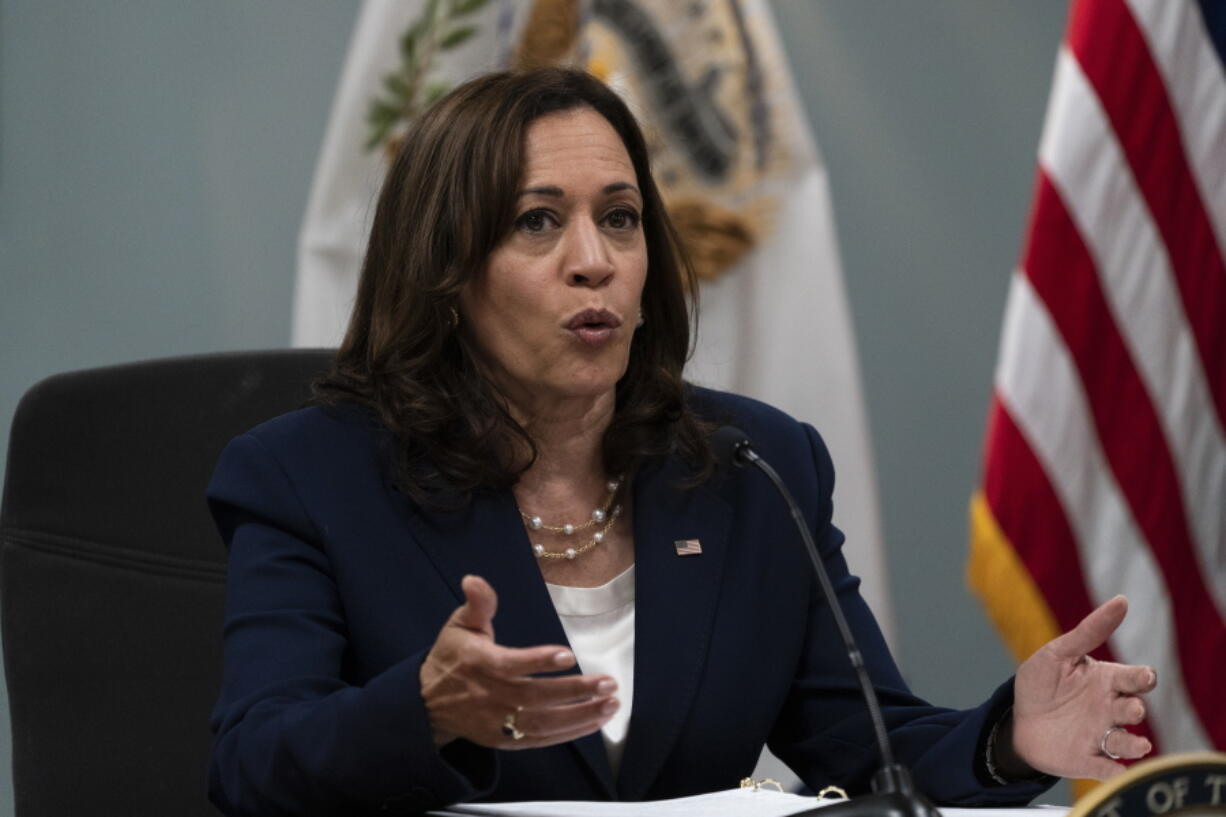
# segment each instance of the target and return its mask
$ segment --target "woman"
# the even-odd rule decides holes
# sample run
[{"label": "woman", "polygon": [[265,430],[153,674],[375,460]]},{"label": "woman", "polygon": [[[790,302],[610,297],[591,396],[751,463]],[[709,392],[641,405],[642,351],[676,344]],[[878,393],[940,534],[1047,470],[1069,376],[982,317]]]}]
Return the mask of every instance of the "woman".
[{"label": "woman", "polygon": [[1114,600],[1032,658],[979,708],[953,712],[928,705],[908,692],[840,554],[842,535],[831,524],[832,465],[817,432],[758,402],[685,386],[680,376],[690,340],[686,292],[695,290],[652,180],[642,136],[623,103],[603,85],[582,73],[555,69],[475,79],[437,103],[408,135],[380,196],[351,325],[332,372],[317,385],[322,404],[263,424],[227,447],[210,488],[211,507],[230,549],[225,678],[213,721],[212,798],[233,814],[319,814],[422,810],[470,799],[655,799],[731,787],[751,770],[765,742],[810,785],[862,790],[879,762],[854,679],[785,510],[763,481],[715,467],[707,437],[718,423],[744,428],[800,499],[882,699],[895,750],[930,796],[944,803],[989,804],[1029,800],[1055,775],[1108,776],[1150,747],[1118,726],[1141,720],[1152,670],[1095,663],[1084,657],[1123,619],[1124,600]]}]

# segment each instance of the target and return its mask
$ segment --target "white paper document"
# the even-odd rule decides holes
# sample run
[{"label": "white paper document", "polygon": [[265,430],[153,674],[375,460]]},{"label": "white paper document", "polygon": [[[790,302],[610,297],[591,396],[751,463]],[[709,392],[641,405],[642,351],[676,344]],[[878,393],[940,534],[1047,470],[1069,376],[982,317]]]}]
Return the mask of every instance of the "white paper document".
[{"label": "white paper document", "polygon": [[[449,809],[429,813],[441,817],[457,817],[461,815],[476,815],[480,817],[787,817],[823,803],[814,798],[764,789],[755,790],[744,788],[666,800],[634,802],[548,801],[456,805]],[[1036,811],[1042,811],[1042,817],[1063,817],[1069,809],[1043,806],[1026,808],[940,808],[943,817],[1034,817]],[[827,805],[843,800],[826,800]]]}]

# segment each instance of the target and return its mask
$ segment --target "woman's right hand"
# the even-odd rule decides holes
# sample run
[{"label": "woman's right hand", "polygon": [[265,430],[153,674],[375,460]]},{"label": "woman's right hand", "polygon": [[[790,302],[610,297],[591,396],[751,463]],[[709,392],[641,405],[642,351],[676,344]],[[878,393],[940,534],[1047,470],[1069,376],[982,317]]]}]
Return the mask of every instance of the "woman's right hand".
[{"label": "woman's right hand", "polygon": [[[508,648],[495,643],[492,622],[497,606],[497,594],[483,578],[469,574],[460,584],[466,599],[443,626],[420,670],[421,688],[437,747],[459,737],[483,746],[502,749],[527,749],[563,743],[599,730],[619,708],[616,682],[607,675],[568,675],[557,677],[533,677],[537,674],[568,669],[576,663],[572,651],[557,645],[526,648]],[[503,727],[511,713],[522,738],[504,734]]]}]

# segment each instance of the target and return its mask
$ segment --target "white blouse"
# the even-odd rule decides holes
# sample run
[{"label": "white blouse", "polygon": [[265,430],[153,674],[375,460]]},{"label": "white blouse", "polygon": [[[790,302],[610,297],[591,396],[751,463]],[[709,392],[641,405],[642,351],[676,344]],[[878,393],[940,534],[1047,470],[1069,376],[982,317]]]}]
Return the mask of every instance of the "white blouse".
[{"label": "white blouse", "polygon": [[634,644],[635,598],[634,565],[604,585],[590,588],[546,584],[566,635],[583,674],[607,674],[616,680],[619,690],[614,694],[620,700],[620,708],[602,729],[602,736],[614,777],[617,777],[632,707],[634,667]]}]

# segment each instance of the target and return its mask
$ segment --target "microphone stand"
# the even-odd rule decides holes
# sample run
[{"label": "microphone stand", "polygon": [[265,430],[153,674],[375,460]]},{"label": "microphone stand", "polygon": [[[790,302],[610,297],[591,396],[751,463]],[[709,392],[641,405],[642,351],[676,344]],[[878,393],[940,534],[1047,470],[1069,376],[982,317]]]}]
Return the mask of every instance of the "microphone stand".
[{"label": "microphone stand", "polygon": [[[872,793],[799,812],[792,817],[940,817],[940,813],[914,786],[909,771],[895,761],[885,728],[880,706],[860,653],[800,509],[777,472],[753,450],[747,437],[741,432],[726,427],[717,431],[717,449],[730,443],[731,462],[739,468],[748,462],[764,473],[783,497],[800,534],[823,592],[828,601],[867,705],[883,763],[882,767],[872,778]],[[736,439],[729,439],[734,431]]]}]

